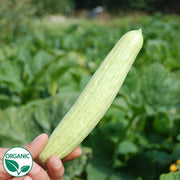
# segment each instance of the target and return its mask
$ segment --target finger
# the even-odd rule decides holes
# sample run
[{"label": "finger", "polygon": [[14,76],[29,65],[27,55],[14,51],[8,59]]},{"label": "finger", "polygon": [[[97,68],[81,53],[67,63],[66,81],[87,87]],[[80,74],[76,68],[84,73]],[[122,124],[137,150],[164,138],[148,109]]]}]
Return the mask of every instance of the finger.
[{"label": "finger", "polygon": [[[74,149],[69,155],[62,159],[62,162],[64,162],[72,160],[78,157],[82,154],[82,149],[79,147],[78,147]],[[47,165],[46,164],[42,164],[40,160],[38,159],[37,159],[34,161],[42,167],[42,168],[47,169]]]},{"label": "finger", "polygon": [[50,179],[46,171],[39,166],[35,161],[33,164],[33,166],[31,170],[28,174],[28,176],[29,176],[34,180],[50,180]]},{"label": "finger", "polygon": [[6,153],[9,148],[0,148],[0,159],[3,159],[4,154]]},{"label": "finger", "polygon": [[22,176],[24,177],[20,177],[16,178],[16,177],[11,180],[34,180],[29,176]]},{"label": "finger", "polygon": [[5,171],[3,167],[2,160],[0,160],[0,179],[2,180],[6,180],[12,177],[13,176],[11,176]]},{"label": "finger", "polygon": [[39,155],[47,143],[48,142],[48,138],[47,134],[44,133],[40,135],[35,138],[32,142],[25,146],[24,147],[28,150],[29,150],[32,155],[33,159],[36,159]]},{"label": "finger", "polygon": [[[48,138],[47,134],[44,133],[40,135],[35,138],[32,142],[25,146],[24,147],[28,150],[29,150],[35,160],[39,155],[41,151],[42,151],[46,144],[48,140]],[[4,155],[7,151],[10,148],[0,148],[0,159],[2,159]]]},{"label": "finger", "polygon": [[74,149],[69,155],[62,159],[62,162],[64,162],[72,160],[78,157],[82,154],[82,149],[79,147],[78,147]]},{"label": "finger", "polygon": [[48,173],[51,179],[52,180],[62,180],[64,173],[65,169],[64,171],[64,167],[61,161],[57,155],[53,155],[48,159],[47,163]]}]

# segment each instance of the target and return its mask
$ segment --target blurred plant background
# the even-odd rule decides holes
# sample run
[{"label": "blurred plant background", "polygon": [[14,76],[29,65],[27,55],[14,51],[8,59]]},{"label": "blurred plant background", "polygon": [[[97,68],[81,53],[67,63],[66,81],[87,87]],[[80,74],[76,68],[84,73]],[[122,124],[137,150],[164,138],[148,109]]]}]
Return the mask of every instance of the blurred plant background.
[{"label": "blurred plant background", "polygon": [[[130,30],[142,28],[144,37],[144,45],[114,102],[102,120],[81,145],[84,154],[79,158],[71,162],[65,163],[66,169],[64,180],[157,180],[162,173],[168,173],[170,164],[180,158],[180,54],[179,50],[180,44],[180,30],[179,1],[165,1],[149,0],[125,1],[103,0],[99,1],[91,0],[84,1],[76,0],[0,0],[0,147],[10,147],[27,144],[37,135],[44,132],[50,135],[60,120],[72,105],[83,89],[90,78],[107,54],[123,34]],[[171,175],[180,175],[176,172],[167,175],[172,180]],[[162,175],[161,180],[166,176]]]}]

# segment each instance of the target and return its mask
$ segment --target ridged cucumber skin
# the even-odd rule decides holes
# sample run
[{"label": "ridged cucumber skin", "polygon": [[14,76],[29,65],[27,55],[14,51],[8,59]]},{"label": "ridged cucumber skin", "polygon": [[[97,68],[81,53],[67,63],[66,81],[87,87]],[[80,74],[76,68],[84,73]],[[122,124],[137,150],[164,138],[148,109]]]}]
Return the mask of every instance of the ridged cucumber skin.
[{"label": "ridged cucumber skin", "polygon": [[124,80],[141,48],[143,44],[143,40],[142,29],[139,30],[134,30],[130,31],[123,36],[117,43],[104,60],[99,67],[79,97],[71,108],[60,122],[51,135],[49,140],[47,144],[42,152],[39,157],[40,160],[44,165],[50,156],[54,154],[58,155],[61,160],[65,157],[84,140],[87,136],[93,129],[101,119],[110,106],[112,102],[117,94]]}]

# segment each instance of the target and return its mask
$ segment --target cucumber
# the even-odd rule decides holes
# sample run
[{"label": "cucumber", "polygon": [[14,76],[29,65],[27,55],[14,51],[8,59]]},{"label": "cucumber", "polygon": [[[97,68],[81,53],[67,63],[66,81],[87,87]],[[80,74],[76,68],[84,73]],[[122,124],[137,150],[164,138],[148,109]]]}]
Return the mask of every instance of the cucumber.
[{"label": "cucumber", "polygon": [[62,119],[51,135],[49,140],[43,151],[41,153],[39,157],[40,160],[44,165],[50,156],[54,154],[58,155],[61,160],[65,157],[82,142],[98,123],[104,115],[110,106],[112,102],[116,96],[129,71],[143,44],[143,40],[142,29],[139,30],[133,30],[128,32],[120,39],[101,64],[90,80],[85,88],[78,98],[75,103]]}]

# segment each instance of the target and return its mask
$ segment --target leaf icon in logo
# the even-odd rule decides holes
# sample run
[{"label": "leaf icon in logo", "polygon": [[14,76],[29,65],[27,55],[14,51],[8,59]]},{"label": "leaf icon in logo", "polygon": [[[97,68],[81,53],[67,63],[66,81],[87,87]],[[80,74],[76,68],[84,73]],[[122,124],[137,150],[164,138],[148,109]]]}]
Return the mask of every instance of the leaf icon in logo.
[{"label": "leaf icon in logo", "polygon": [[18,171],[19,166],[17,162],[12,160],[5,159],[6,166],[9,171],[14,172]]},{"label": "leaf icon in logo", "polygon": [[30,166],[28,165],[24,165],[26,166],[23,166],[19,169],[21,169],[21,172],[27,172],[29,170]]}]

